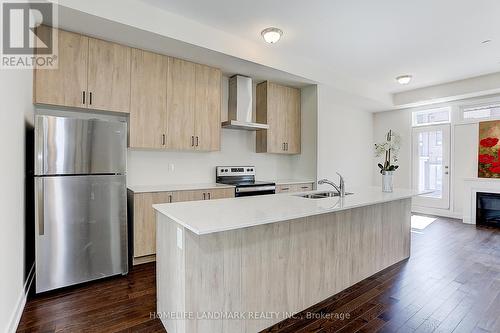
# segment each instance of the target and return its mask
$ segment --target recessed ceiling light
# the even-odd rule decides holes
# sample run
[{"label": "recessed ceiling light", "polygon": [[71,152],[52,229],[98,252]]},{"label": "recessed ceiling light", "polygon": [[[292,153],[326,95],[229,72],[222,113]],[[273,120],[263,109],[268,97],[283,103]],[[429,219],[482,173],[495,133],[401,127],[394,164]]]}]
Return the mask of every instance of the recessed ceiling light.
[{"label": "recessed ceiling light", "polygon": [[410,75],[401,75],[403,76],[398,76],[396,79],[396,81],[400,84],[404,85],[409,84],[412,79],[412,76]]},{"label": "recessed ceiling light", "polygon": [[273,27],[269,27],[269,28],[264,29],[261,33],[262,36],[267,43],[273,44],[279,41],[282,35],[283,35],[283,31],[277,28]]}]

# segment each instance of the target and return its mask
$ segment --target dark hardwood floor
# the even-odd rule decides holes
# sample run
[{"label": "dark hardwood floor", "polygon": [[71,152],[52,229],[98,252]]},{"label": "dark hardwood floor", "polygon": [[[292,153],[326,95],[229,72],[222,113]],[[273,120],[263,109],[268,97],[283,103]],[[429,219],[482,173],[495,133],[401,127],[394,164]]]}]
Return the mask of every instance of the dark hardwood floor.
[{"label": "dark hardwood floor", "polygon": [[[500,332],[500,230],[464,225],[459,220],[439,219],[424,230],[415,230],[412,234],[412,255],[409,260],[393,266],[329,298],[294,317],[268,328],[264,332],[472,332]],[[134,268],[128,276],[113,278],[77,287],[33,297],[28,301],[17,332],[165,332],[160,322],[149,315],[155,311],[155,264],[145,264]]]}]

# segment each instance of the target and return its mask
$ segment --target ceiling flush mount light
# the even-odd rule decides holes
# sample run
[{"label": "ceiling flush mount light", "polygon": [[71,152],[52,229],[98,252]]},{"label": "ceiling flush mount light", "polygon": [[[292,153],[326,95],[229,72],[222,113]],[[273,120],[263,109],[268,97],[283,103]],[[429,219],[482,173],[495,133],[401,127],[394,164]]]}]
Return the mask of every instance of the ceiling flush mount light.
[{"label": "ceiling flush mount light", "polygon": [[412,79],[412,76],[410,75],[401,75],[403,76],[398,76],[396,79],[396,81],[400,84],[404,85],[409,84]]},{"label": "ceiling flush mount light", "polygon": [[269,28],[264,29],[261,33],[262,36],[267,43],[273,44],[279,41],[282,35],[283,35],[283,31],[277,28],[273,27],[269,27]]}]

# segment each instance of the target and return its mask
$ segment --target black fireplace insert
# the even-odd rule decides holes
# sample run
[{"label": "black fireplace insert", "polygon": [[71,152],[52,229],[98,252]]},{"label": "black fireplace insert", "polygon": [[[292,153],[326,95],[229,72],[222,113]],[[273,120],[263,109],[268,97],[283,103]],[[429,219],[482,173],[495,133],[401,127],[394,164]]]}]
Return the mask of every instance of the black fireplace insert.
[{"label": "black fireplace insert", "polygon": [[491,193],[477,192],[477,197],[476,224],[479,225],[494,227],[500,227],[500,193]]}]

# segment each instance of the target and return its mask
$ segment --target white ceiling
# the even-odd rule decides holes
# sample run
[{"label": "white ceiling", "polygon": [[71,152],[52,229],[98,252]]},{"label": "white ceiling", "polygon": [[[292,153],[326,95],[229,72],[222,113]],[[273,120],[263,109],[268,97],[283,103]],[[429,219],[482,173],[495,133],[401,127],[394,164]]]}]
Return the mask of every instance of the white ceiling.
[{"label": "white ceiling", "polygon": [[147,50],[217,67],[222,70],[223,74],[229,77],[236,74],[241,74],[251,77],[257,83],[267,80],[279,82],[290,86],[301,87],[316,83],[315,81],[273,68],[194,45],[175,39],[136,28],[100,17],[77,11],[67,7],[59,6],[58,10],[59,16],[58,27],[65,30],[81,33],[90,36],[123,44],[138,48]]},{"label": "white ceiling", "polygon": [[[259,31],[270,26],[277,26],[285,32],[283,38],[278,44],[270,46],[277,56],[291,55],[310,60],[334,74],[375,87],[385,93],[393,93],[489,73],[500,71],[500,1],[496,0],[329,0],[290,0],[286,1],[268,0],[239,1],[234,0],[141,0],[148,4],[218,29],[256,43],[263,43]],[[410,85],[401,86],[393,79],[400,74],[411,74],[415,77]],[[487,39],[493,40],[488,44],[480,44]]]}]

